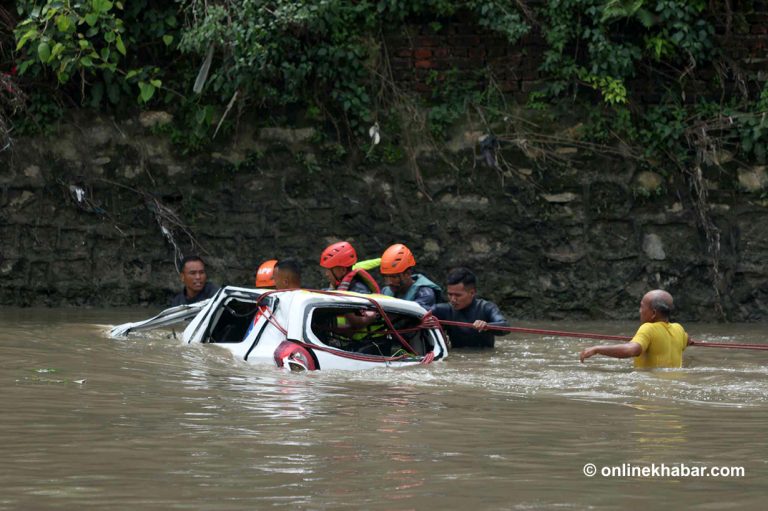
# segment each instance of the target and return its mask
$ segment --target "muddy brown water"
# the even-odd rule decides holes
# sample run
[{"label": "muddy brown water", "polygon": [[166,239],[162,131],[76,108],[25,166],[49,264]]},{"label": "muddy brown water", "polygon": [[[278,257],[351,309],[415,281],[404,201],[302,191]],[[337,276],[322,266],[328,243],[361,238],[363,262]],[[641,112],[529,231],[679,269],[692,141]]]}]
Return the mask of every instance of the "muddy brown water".
[{"label": "muddy brown water", "polygon": [[[290,373],[236,361],[223,349],[210,345],[188,346],[159,333],[121,340],[107,338],[110,325],[147,318],[155,312],[144,309],[124,310],[5,309],[0,312],[0,410],[0,509],[182,509],[207,510],[300,509],[614,509],[673,508],[712,510],[763,509],[768,479],[768,353],[689,347],[682,370],[635,372],[628,362],[597,357],[579,365],[577,352],[592,341],[515,334],[500,340],[494,352],[453,352],[448,360],[423,368],[361,372]],[[685,325],[697,339],[724,342],[767,343],[765,325]],[[637,325],[631,323],[542,323],[523,326],[629,335]],[[682,476],[683,471],[721,469],[743,468],[744,476],[716,477]],[[633,474],[628,471],[654,468],[678,473]],[[602,471],[623,468],[626,474],[608,478]],[[586,477],[584,465],[594,463],[598,475]]]}]

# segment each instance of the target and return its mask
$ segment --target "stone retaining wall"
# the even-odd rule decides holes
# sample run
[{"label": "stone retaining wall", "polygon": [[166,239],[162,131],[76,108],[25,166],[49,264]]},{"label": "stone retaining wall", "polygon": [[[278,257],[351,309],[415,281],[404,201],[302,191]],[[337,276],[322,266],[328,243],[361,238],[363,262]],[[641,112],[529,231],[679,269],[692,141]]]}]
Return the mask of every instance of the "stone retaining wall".
[{"label": "stone retaining wall", "polygon": [[[150,112],[135,120],[119,123],[107,118],[78,119],[51,140],[17,140],[13,152],[0,153],[0,303],[7,305],[99,305],[166,304],[179,285],[173,258],[199,250],[208,261],[210,278],[217,283],[248,285],[262,260],[295,256],[304,263],[307,286],[323,285],[317,259],[325,245],[343,238],[352,241],[362,257],[377,257],[391,243],[404,242],[415,252],[419,267],[439,282],[451,266],[469,264],[481,278],[481,294],[498,302],[514,318],[636,318],[639,298],[648,288],[669,288],[686,320],[716,320],[716,297],[708,245],[697,222],[688,183],[641,171],[625,160],[595,160],[567,147],[560,155],[564,162],[556,167],[538,164],[512,148],[505,156],[518,164],[508,172],[490,168],[477,158],[476,133],[460,133],[448,159],[457,163],[458,172],[447,166],[444,159],[425,153],[418,160],[428,198],[420,189],[410,166],[384,164],[353,166],[331,161],[322,147],[312,145],[313,130],[265,129],[241,132],[239,141],[214,153],[192,158],[177,155],[165,140],[152,134],[153,117],[164,115]],[[765,167],[734,168],[729,175],[713,170],[705,175],[710,197],[709,213],[721,231],[720,261],[722,305],[729,320],[765,320],[768,316],[768,217]]]}]

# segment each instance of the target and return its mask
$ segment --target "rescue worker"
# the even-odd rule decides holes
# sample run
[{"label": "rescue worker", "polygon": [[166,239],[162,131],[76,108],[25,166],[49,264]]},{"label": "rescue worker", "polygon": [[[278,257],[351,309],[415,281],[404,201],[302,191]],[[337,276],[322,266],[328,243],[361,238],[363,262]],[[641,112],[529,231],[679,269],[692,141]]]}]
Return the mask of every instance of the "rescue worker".
[{"label": "rescue worker", "polygon": [[[374,278],[364,269],[359,266],[353,268],[358,260],[356,252],[350,243],[345,241],[335,243],[327,247],[322,253],[320,259],[320,264],[325,270],[325,275],[330,285],[328,290],[345,291],[350,291],[363,294],[380,293],[380,289]],[[368,327],[379,315],[373,310],[362,310],[358,312],[340,315],[336,319],[335,328],[339,331],[348,331],[350,338],[364,338]]]},{"label": "rescue worker", "polygon": [[380,288],[376,281],[364,268],[352,269],[358,259],[356,252],[350,243],[344,241],[335,243],[327,247],[322,253],[320,259],[320,266],[325,269],[325,275],[330,285],[329,290],[350,291],[366,294],[375,293],[380,293]]},{"label": "rescue worker", "polygon": [[395,244],[386,249],[381,258],[380,270],[386,286],[382,289],[382,294],[416,302],[427,310],[431,310],[442,297],[442,291],[440,287],[424,275],[419,273],[413,273],[413,268],[416,264],[415,258],[409,248],[402,244]]},{"label": "rescue worker", "polygon": [[274,259],[263,262],[258,268],[255,279],[255,288],[263,288],[274,289],[276,286],[274,276],[274,270],[278,261]]},{"label": "rescue worker", "polygon": [[282,290],[291,289],[301,289],[301,267],[298,261],[292,258],[288,258],[286,259],[282,259],[275,265],[273,275],[276,289]]}]

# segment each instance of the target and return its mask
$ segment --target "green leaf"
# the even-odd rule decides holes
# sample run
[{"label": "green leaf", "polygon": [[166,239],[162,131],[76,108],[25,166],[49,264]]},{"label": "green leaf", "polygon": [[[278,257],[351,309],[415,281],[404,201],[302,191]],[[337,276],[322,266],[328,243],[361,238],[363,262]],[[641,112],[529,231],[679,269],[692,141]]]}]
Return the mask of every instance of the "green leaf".
[{"label": "green leaf", "polygon": [[138,69],[129,70],[125,77],[126,80],[128,80],[139,74],[142,71]]},{"label": "green leaf", "polygon": [[38,33],[36,29],[32,28],[23,35],[19,40],[16,47],[16,51],[20,50],[29,39],[35,37]]},{"label": "green leaf", "polygon": [[84,19],[89,26],[92,27],[95,25],[98,20],[98,14],[93,12],[85,15]]},{"label": "green leaf", "polygon": [[74,26],[69,16],[63,15],[59,15],[56,19],[56,24],[59,31],[63,33],[68,33]]},{"label": "green leaf", "polygon": [[101,49],[100,54],[101,59],[105,62],[109,62],[110,53],[111,55],[110,49],[105,47]]},{"label": "green leaf", "polygon": [[162,81],[158,79],[153,79],[149,81],[153,86],[157,88],[161,88],[162,86]]},{"label": "green leaf", "polygon": [[147,82],[140,81],[138,85],[140,90],[140,94],[139,99],[140,97],[141,102],[145,103],[149,101],[153,96],[156,90],[155,86],[150,83],[145,83]]},{"label": "green leaf", "polygon": [[58,70],[56,74],[61,75],[68,72],[70,65],[71,64],[73,60],[71,57],[67,57],[62,60]]},{"label": "green leaf", "polygon": [[55,59],[58,55],[62,54],[65,48],[63,44],[61,43],[56,43],[53,48],[51,52],[51,60]]},{"label": "green leaf", "polygon": [[38,56],[42,63],[46,63],[49,61],[51,54],[51,50],[49,44],[46,42],[41,42],[38,46],[37,50]]},{"label": "green leaf", "polygon": [[169,35],[167,34],[163,36],[162,39],[166,46],[170,46],[172,44],[173,40],[174,39],[172,35]]},{"label": "green leaf", "polygon": [[100,13],[105,13],[111,9],[113,5],[109,0],[92,0],[91,4],[95,12]]},{"label": "green leaf", "polygon": [[646,9],[639,9],[637,13],[637,17],[645,28],[650,28],[655,24],[654,16],[651,12]]},{"label": "green leaf", "polygon": [[27,69],[32,63],[32,61],[30,60],[26,60],[20,63],[18,67],[18,71],[19,75],[23,75]]},{"label": "green leaf", "polygon": [[198,125],[196,131],[201,134],[201,135],[205,133],[206,128],[212,124],[214,109],[210,104],[205,106],[201,106],[196,110],[195,117],[196,124]]},{"label": "green leaf", "polygon": [[116,39],[116,35],[113,31],[109,31],[104,34],[104,38],[105,42],[109,43],[113,43]]},{"label": "green leaf", "polygon": [[59,9],[58,7],[50,5],[50,2],[49,4],[44,6],[43,9],[44,18],[46,21],[49,20],[54,17],[57,13]]},{"label": "green leaf", "polygon": [[126,48],[120,35],[121,34],[117,34],[116,39],[116,47],[119,52],[124,56],[126,55]]}]

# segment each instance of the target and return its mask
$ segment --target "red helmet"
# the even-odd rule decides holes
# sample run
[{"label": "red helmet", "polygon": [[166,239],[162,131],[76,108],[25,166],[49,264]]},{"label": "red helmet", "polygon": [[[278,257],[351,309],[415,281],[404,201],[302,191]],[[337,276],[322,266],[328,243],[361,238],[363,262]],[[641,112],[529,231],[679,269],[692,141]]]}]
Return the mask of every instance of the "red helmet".
[{"label": "red helmet", "polygon": [[274,268],[277,263],[277,260],[268,260],[261,264],[256,273],[255,287],[275,287],[274,274]]},{"label": "red helmet", "polygon": [[411,251],[404,244],[396,244],[389,247],[383,254],[381,260],[380,272],[384,275],[390,275],[399,274],[416,265],[415,259]]},{"label": "red helmet", "polygon": [[352,267],[357,261],[357,256],[353,247],[347,242],[337,242],[327,247],[322,253],[320,259],[320,266],[324,268],[345,267]]}]

